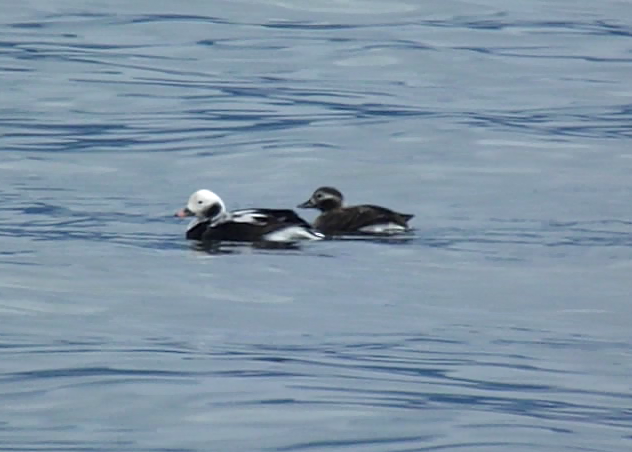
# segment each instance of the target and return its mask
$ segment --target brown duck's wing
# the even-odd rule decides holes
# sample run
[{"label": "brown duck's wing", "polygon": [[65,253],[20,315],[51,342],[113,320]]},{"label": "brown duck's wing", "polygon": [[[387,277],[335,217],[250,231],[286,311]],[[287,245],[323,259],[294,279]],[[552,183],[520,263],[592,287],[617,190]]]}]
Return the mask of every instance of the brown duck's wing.
[{"label": "brown duck's wing", "polygon": [[373,205],[362,205],[357,207],[360,212],[359,217],[367,223],[360,227],[384,223],[393,223],[404,227],[408,227],[407,222],[415,216],[412,214],[403,214],[384,207]]},{"label": "brown duck's wing", "polygon": [[393,222],[402,226],[406,226],[406,222],[413,218],[415,214],[406,214],[394,211],[390,209],[379,206],[373,205],[362,205],[358,208],[364,208],[373,211],[375,215]]},{"label": "brown duck's wing", "polygon": [[328,234],[357,232],[361,229],[368,226],[391,222],[407,228],[406,222],[413,216],[411,215],[398,213],[383,207],[372,205],[360,205],[336,210],[321,215],[317,220],[316,227],[323,232]]}]

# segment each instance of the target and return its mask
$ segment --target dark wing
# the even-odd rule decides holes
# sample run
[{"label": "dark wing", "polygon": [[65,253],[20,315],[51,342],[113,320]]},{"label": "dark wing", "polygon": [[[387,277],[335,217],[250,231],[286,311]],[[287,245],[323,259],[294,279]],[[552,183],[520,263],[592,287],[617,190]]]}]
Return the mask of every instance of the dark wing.
[{"label": "dark wing", "polygon": [[311,226],[291,210],[281,209],[243,209],[230,212],[230,217],[224,221],[211,227],[207,227],[202,237],[202,241],[245,241],[256,242],[261,240],[265,240],[266,235],[273,232],[281,230],[289,226],[297,226],[312,230]]},{"label": "dark wing", "polygon": [[310,227],[309,223],[300,217],[297,213],[290,209],[274,209],[259,208],[255,209],[244,209],[233,211],[231,213],[231,221],[238,223],[247,223],[260,226],[275,224],[290,224]]},{"label": "dark wing", "polygon": [[402,214],[380,206],[370,205],[360,205],[342,209],[341,211],[334,211],[322,215],[318,218],[316,226],[321,231],[329,234],[357,232],[364,227],[386,223],[394,223],[404,227],[408,227],[406,223],[413,215]]},{"label": "dark wing", "polygon": [[381,219],[377,222],[372,224],[380,223],[385,219],[386,221],[390,221],[405,227],[407,226],[407,222],[415,216],[412,214],[406,214],[394,211],[390,209],[379,206],[373,205],[360,205],[359,208],[368,210],[374,212],[377,217],[378,215]]},{"label": "dark wing", "polygon": [[206,220],[201,221],[195,218],[188,227],[186,233],[186,239],[191,240],[202,240],[202,237],[208,228],[210,221]]}]

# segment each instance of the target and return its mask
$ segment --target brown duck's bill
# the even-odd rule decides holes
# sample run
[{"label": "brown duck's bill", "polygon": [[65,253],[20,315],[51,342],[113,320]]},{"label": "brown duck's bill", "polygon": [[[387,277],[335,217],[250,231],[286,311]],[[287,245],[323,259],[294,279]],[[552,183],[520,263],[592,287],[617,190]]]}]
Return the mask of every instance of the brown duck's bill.
[{"label": "brown duck's bill", "polygon": [[173,215],[182,218],[192,216],[194,215],[192,211],[185,207],[185,208],[179,210]]},{"label": "brown duck's bill", "polygon": [[305,202],[298,205],[297,204],[297,208],[312,208],[316,207],[312,201],[311,199]]}]

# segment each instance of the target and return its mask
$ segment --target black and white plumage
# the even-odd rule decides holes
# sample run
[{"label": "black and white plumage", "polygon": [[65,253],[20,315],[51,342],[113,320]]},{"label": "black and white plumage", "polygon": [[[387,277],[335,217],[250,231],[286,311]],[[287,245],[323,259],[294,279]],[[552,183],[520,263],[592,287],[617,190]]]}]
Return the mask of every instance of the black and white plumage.
[{"label": "black and white plumage", "polygon": [[362,205],[343,207],[343,194],[334,187],[320,187],[312,195],[309,200],[296,207],[303,208],[315,208],[320,210],[321,214],[315,219],[314,226],[321,232],[328,235],[362,233],[367,234],[392,234],[409,230],[408,222],[414,215],[401,213],[382,207],[374,205]]},{"label": "black and white plumage", "polygon": [[290,209],[260,209],[256,208],[228,211],[220,197],[212,191],[203,189],[197,191],[191,195],[185,208],[178,211],[175,215],[179,217],[196,216],[187,228],[186,238],[191,240],[206,241],[236,241],[259,242],[291,242],[301,240],[318,240],[324,238],[323,234],[318,232],[307,222]]}]

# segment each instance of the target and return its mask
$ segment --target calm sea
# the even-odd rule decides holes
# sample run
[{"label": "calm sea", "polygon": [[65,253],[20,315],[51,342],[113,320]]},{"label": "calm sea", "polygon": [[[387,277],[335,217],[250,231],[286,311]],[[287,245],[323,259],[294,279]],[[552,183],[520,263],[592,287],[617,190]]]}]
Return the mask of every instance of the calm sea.
[{"label": "calm sea", "polygon": [[[429,452],[629,452],[632,448],[632,5],[628,1],[502,0],[259,0],[121,1],[22,0],[0,2],[0,450],[78,452]],[[195,189],[214,189],[230,207],[295,207],[321,185],[337,186],[351,203],[372,203],[415,214],[413,235],[391,240],[344,240],[310,243],[291,250],[264,250],[246,246],[227,246],[218,255],[196,251],[183,239],[186,223],[172,216]],[[300,211],[310,221],[315,212]]]}]

